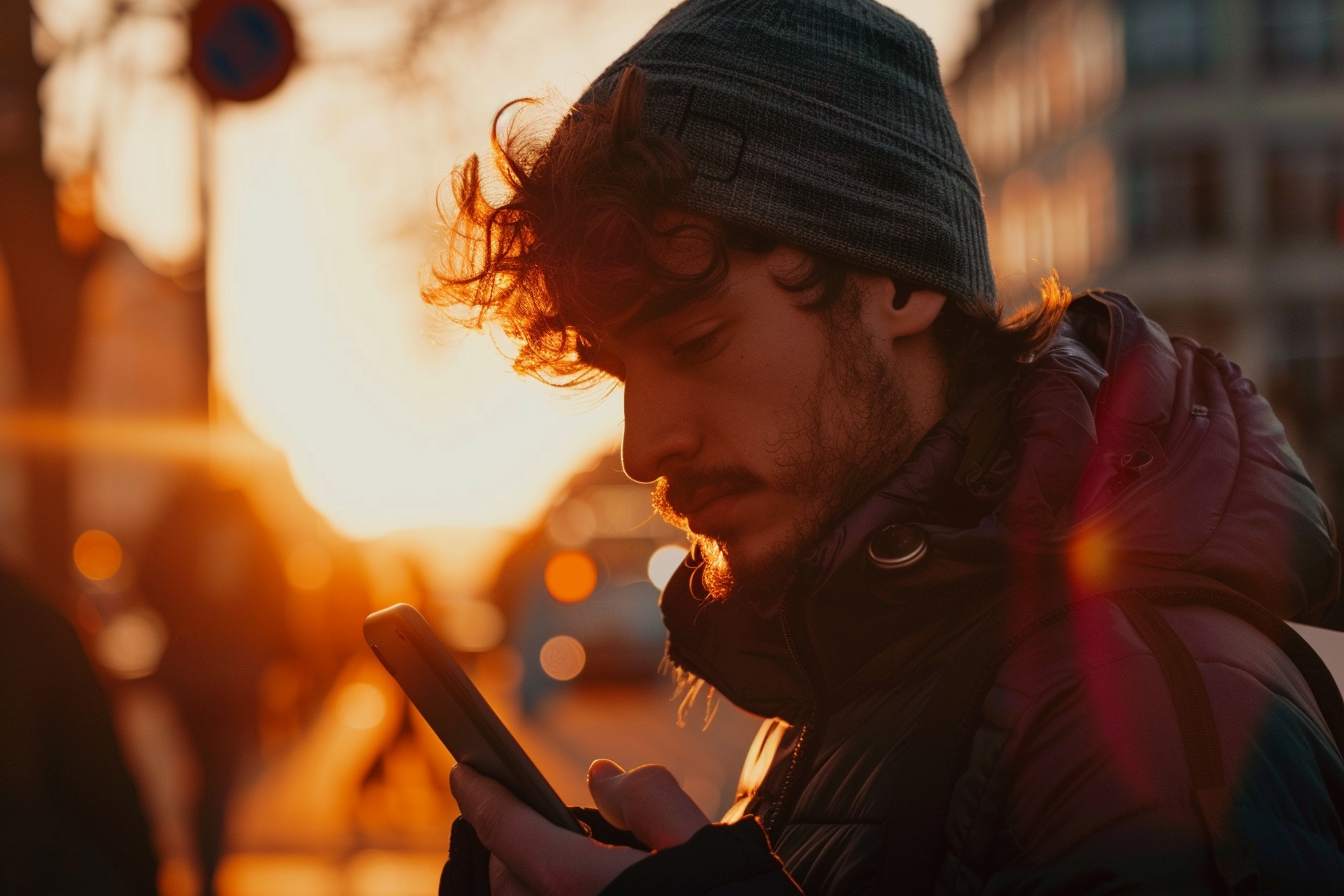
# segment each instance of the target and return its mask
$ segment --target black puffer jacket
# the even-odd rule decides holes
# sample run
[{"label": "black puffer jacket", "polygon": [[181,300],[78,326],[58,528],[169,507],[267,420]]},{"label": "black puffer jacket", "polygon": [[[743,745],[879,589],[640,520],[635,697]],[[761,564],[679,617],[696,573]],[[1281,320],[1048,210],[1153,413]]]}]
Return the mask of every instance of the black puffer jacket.
[{"label": "black puffer jacket", "polygon": [[[725,821],[630,868],[605,893],[666,892],[861,894],[891,889],[891,842],[906,819],[895,799],[899,782],[922,773],[908,761],[925,733],[915,724],[941,677],[963,665],[978,622],[1029,616],[1048,606],[1077,602],[1063,620],[1034,634],[999,668],[943,828],[939,893],[1219,893],[1169,689],[1151,649],[1115,603],[1084,598],[1117,590],[1187,588],[1246,595],[1283,617],[1312,621],[1335,599],[1339,570],[1331,522],[1267,405],[1231,362],[1186,340],[1170,339],[1123,297],[1097,292],[1075,301],[1059,339],[1013,383],[986,384],[931,431],[893,479],[848,517],[805,564],[779,608],[699,601],[692,571],[676,576],[662,598],[671,660],[747,710],[768,717],[744,771],[745,792]],[[1299,669],[1259,630],[1219,610],[1197,604],[1160,610],[1193,656],[1212,701],[1236,826],[1252,846],[1262,892],[1344,893],[1344,765]],[[914,525],[928,537],[928,555],[909,569],[878,570],[866,556],[870,534],[892,523]],[[777,863],[751,815],[763,820]]]}]

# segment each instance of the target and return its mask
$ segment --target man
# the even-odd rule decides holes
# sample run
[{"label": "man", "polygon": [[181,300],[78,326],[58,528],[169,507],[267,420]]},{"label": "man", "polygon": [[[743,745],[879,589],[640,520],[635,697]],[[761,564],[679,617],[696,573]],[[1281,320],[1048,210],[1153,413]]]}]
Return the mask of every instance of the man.
[{"label": "man", "polygon": [[[1051,280],[1039,306],[1005,322],[996,303],[978,187],[946,104],[929,40],[903,17],[864,0],[689,0],[610,66],[549,136],[516,114],[496,149],[501,191],[484,191],[475,158],[457,172],[454,236],[427,295],[476,325],[497,324],[518,344],[515,369],[566,385],[615,380],[625,388],[624,466],[633,479],[655,482],[658,507],[690,532],[695,551],[661,598],[670,658],[686,681],[706,684],[767,721],[745,766],[739,804],[712,826],[663,769],[592,765],[592,840],[556,829],[469,768],[454,770],[453,791],[488,853],[493,893],[1083,893],[1344,892],[1344,771],[1334,738],[1344,731],[1344,705],[1320,664],[1279,618],[1316,619],[1336,596],[1339,567],[1330,520],[1266,404],[1230,361],[1184,340],[1170,340],[1123,296],[1094,292],[1075,300]],[[445,877],[450,890],[484,885],[479,846],[461,827]]]}]

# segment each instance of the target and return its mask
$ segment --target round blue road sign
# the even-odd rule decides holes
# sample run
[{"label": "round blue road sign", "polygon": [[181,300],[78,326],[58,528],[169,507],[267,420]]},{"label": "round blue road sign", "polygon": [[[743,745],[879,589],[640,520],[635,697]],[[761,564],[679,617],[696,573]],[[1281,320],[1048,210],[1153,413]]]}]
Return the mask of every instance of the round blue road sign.
[{"label": "round blue road sign", "polygon": [[267,95],[282,83],[296,57],[294,33],[289,17],[273,0],[201,0],[192,11],[190,70],[197,81],[211,99],[241,102],[257,100]]}]

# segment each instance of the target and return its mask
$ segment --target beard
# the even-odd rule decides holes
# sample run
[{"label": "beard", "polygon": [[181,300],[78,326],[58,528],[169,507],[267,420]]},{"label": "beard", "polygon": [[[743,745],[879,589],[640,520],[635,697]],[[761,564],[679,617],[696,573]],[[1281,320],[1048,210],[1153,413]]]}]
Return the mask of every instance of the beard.
[{"label": "beard", "polygon": [[[779,437],[767,447],[774,464],[763,476],[741,467],[692,468],[658,480],[653,491],[654,507],[667,522],[682,529],[702,558],[701,579],[710,599],[743,599],[766,607],[779,601],[799,563],[834,526],[840,517],[891,475],[923,435],[913,422],[908,394],[871,337],[847,295],[823,318],[831,336],[827,359],[812,391],[783,411]],[[685,516],[675,508],[702,487],[745,488],[763,485],[800,499],[802,510],[780,539],[757,558],[736,557],[730,542],[692,531]]]}]

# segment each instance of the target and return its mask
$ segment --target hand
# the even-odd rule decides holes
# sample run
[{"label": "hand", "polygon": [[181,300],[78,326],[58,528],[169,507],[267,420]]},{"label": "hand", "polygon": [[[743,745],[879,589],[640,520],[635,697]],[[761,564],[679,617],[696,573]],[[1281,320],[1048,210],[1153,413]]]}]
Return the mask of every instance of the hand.
[{"label": "hand", "polygon": [[[459,763],[450,774],[450,786],[464,817],[472,824],[491,857],[491,888],[493,896],[592,896],[646,854],[635,849],[605,845],[551,824],[508,792],[503,786]],[[627,830],[655,850],[682,844],[709,821],[666,768],[650,764],[626,772],[614,762],[598,759],[589,769],[588,784],[596,805],[608,822]]]}]

